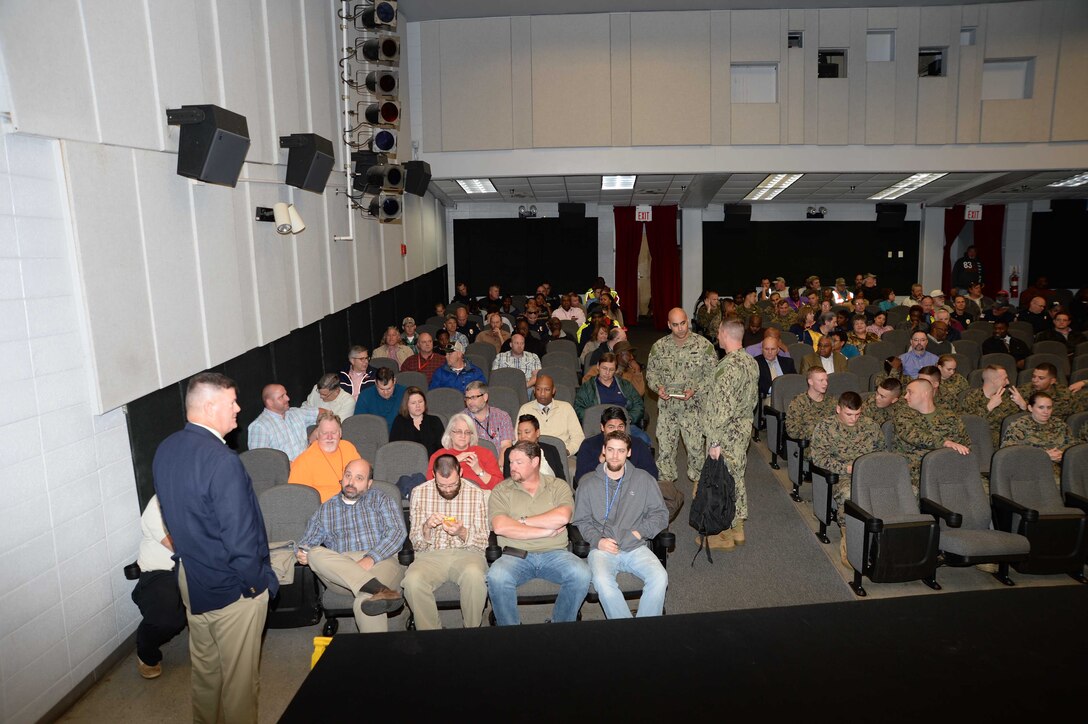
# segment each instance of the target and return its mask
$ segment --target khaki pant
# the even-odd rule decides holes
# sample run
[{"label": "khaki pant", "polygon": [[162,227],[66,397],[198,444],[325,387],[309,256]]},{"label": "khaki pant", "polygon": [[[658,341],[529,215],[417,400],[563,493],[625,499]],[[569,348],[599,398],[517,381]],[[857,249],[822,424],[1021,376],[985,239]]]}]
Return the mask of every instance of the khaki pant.
[{"label": "khaki pant", "polygon": [[199,614],[192,614],[184,567],[179,562],[179,588],[186,611],[189,628],[193,721],[199,723],[216,724],[219,720],[232,723],[257,722],[261,637],[267,614],[269,597],[267,590],[252,599],[243,597],[223,608]]},{"label": "khaki pant", "polygon": [[371,594],[359,591],[361,587],[374,578],[387,587],[395,590],[399,588],[403,571],[396,558],[388,558],[377,563],[369,570],[365,570],[356,563],[365,557],[365,552],[352,551],[340,554],[320,546],[308,550],[308,563],[312,570],[327,584],[334,584],[346,589],[354,596],[353,609],[356,624],[360,633],[388,632],[388,615],[368,616],[361,611],[362,603],[370,598]]},{"label": "khaki pant", "polygon": [[441,628],[434,592],[446,582],[451,581],[457,584],[460,590],[460,608],[465,629],[480,627],[487,594],[486,582],[487,564],[483,553],[475,549],[446,549],[418,552],[403,579],[404,596],[413,613],[417,630],[432,630]]}]

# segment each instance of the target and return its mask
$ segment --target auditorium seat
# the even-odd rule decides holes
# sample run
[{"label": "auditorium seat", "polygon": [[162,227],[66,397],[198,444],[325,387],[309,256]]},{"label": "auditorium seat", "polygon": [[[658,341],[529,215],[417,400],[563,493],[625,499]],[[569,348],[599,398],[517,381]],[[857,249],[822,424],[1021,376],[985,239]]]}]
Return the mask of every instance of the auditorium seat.
[{"label": "auditorium seat", "polygon": [[280,450],[269,448],[258,448],[240,453],[240,459],[251,479],[255,494],[260,497],[261,493],[276,485],[284,484],[288,482],[290,471],[290,461],[286,454]]},{"label": "auditorium seat", "polygon": [[[524,374],[521,370],[510,368],[501,368],[492,371],[489,381],[489,398],[492,404],[502,407],[495,402],[494,391],[500,387],[509,390],[515,394],[519,406],[528,402],[528,391]],[[512,419],[516,426],[516,407]]]},{"label": "auditorium seat", "polygon": [[789,403],[799,394],[807,390],[807,382],[805,377],[799,374],[784,374],[773,380],[771,386],[770,403],[764,406],[764,412],[767,419],[767,445],[771,453],[771,467],[779,470],[778,457],[785,459],[785,416]]},{"label": "auditorium seat", "polygon": [[426,392],[429,384],[425,374],[417,371],[402,371],[396,377],[396,383],[406,388],[413,386],[417,387]]},{"label": "auditorium seat", "polygon": [[1070,373],[1070,362],[1067,354],[1037,353],[1030,354],[1025,361],[1025,370],[1034,369],[1038,364],[1046,362],[1055,366],[1062,378],[1068,377]]},{"label": "auditorium seat", "polygon": [[[394,441],[385,443],[377,450],[373,467],[373,477],[377,480],[386,481],[395,484],[402,475],[410,475],[416,473],[426,474],[429,457],[426,450],[422,444],[410,441]],[[398,500],[402,497],[398,494],[394,499]]]},{"label": "auditorium seat", "polygon": [[395,373],[399,373],[399,363],[395,359],[384,357],[372,357],[370,361],[370,367],[379,368],[385,367],[391,370]]},{"label": "auditorium seat", "polygon": [[439,388],[427,391],[428,409],[433,413],[445,415],[447,419],[453,415],[465,410],[464,396],[459,390],[452,388]]},{"label": "auditorium seat", "polygon": [[954,346],[957,354],[963,355],[969,359],[970,367],[965,371],[961,369],[961,374],[965,374],[971,370],[975,369],[981,356],[981,342],[966,338],[954,342]]},{"label": "auditorium seat", "polygon": [[860,355],[849,360],[848,365],[848,370],[859,378],[859,384],[863,382],[865,389],[872,389],[869,386],[873,376],[883,371],[883,361],[879,357],[864,355]]},{"label": "auditorium seat", "polygon": [[389,442],[389,430],[385,418],[377,415],[369,414],[356,414],[343,421],[342,426],[342,438],[352,443],[362,458],[372,464],[375,462],[378,449],[383,445]]},{"label": "auditorium seat", "polygon": [[[826,394],[836,400],[843,392],[850,391],[859,393],[863,390],[860,376],[851,371],[844,372],[834,372],[828,375],[828,386]],[[858,361],[863,357],[857,357]]]},{"label": "auditorium seat", "polygon": [[992,353],[981,355],[977,369],[981,370],[990,365],[998,365],[1004,367],[1008,375],[1009,381],[1014,383],[1017,378],[1018,372],[1015,358],[1010,353]]}]

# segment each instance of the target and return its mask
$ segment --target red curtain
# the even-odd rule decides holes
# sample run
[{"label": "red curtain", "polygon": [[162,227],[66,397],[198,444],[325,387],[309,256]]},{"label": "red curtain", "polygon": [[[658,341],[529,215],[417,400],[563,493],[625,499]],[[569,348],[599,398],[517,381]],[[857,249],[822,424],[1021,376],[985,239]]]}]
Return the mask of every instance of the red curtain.
[{"label": "red curtain", "polygon": [[[973,234],[977,257],[981,261],[984,275],[984,292],[991,297],[1001,286],[1003,278],[1003,265],[1002,246],[1004,225],[1005,205],[984,205],[982,219],[974,224]],[[965,218],[965,206],[958,205],[946,210],[944,223],[945,237],[942,267],[942,289],[948,294],[953,294],[951,267],[952,269],[951,247],[968,222]]]},{"label": "red curtain", "polygon": [[651,277],[653,317],[655,328],[663,330],[668,328],[668,312],[675,307],[682,307],[681,298],[681,283],[680,256],[677,244],[677,205],[654,207],[652,221],[647,223],[647,237],[649,250],[652,259],[651,270]]},{"label": "red curtain", "polygon": [[619,297],[625,321],[629,326],[637,323],[638,308],[637,299],[637,280],[638,260],[643,232],[643,224],[635,221],[635,207],[614,207],[615,233],[615,290]]}]

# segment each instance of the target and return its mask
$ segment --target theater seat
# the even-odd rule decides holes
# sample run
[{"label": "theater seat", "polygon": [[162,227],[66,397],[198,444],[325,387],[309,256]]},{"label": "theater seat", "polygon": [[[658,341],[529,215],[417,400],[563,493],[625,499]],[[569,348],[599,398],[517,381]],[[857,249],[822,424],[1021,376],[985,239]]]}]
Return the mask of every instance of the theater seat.
[{"label": "theater seat", "polygon": [[771,467],[779,470],[778,457],[785,458],[785,415],[789,404],[792,399],[807,389],[807,382],[804,376],[797,374],[786,374],[774,379],[771,385],[770,403],[764,406],[764,412],[767,419],[767,444],[771,454]]}]

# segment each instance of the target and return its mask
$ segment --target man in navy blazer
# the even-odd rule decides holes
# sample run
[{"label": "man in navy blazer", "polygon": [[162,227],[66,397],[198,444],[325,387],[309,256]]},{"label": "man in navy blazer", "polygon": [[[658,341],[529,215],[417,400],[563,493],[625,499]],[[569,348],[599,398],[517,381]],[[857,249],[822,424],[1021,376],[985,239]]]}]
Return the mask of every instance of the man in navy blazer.
[{"label": "man in navy blazer", "polygon": [[796,373],[794,362],[791,358],[779,354],[779,339],[772,337],[765,337],[762,342],[762,353],[755,357],[759,371],[758,387],[760,396],[764,397],[770,394],[772,379],[772,368],[775,368],[775,377],[785,374],[791,374]]},{"label": "man in navy blazer", "polygon": [[186,396],[186,426],[161,443],[152,462],[155,485],[164,520],[174,544],[180,589],[189,624],[193,713],[195,722],[256,722],[261,636],[267,613],[269,596],[275,595],[279,585],[270,565],[268,545],[263,519],[250,479],[237,454],[226,446],[224,436],[237,426],[238,403],[234,381],[218,373],[200,373],[190,380]]}]

